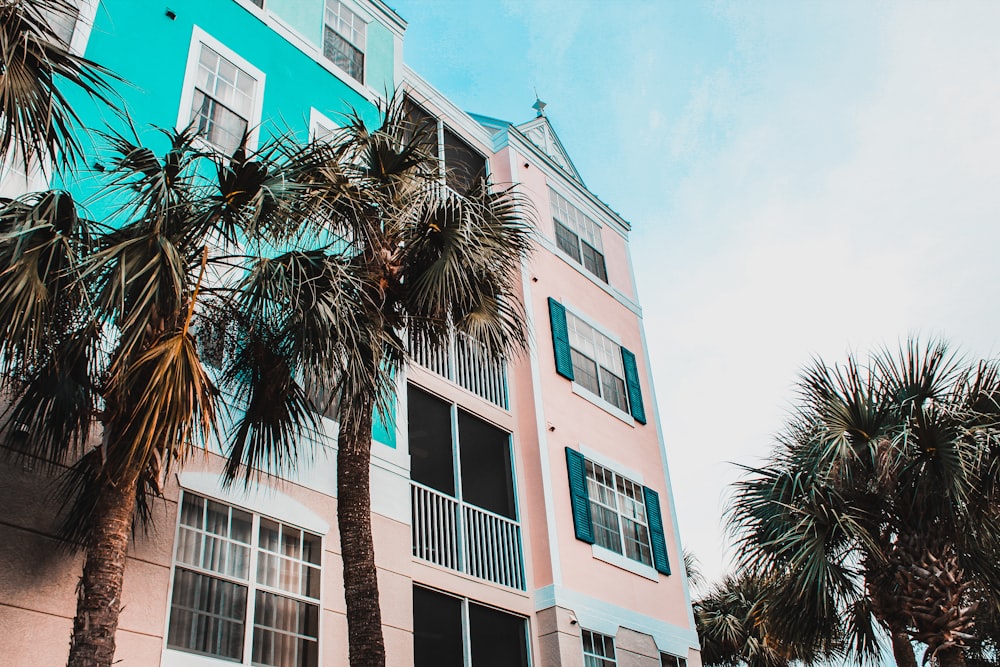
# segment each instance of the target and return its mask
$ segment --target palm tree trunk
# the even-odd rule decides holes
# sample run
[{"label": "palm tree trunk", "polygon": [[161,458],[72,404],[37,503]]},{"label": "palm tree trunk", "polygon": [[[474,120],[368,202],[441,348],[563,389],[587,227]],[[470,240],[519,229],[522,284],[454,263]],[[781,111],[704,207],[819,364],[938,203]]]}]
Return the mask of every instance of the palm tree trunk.
[{"label": "palm tree trunk", "polygon": [[897,667],[917,667],[914,650],[909,635],[903,630],[894,628],[890,628],[889,632],[893,654]]},{"label": "palm tree trunk", "polygon": [[359,417],[343,416],[338,441],[337,471],[338,519],[342,552],[345,595],[349,636],[349,660],[351,667],[385,667],[385,658],[370,511],[370,460],[373,405],[355,405],[351,411]]},{"label": "palm tree trunk", "polygon": [[102,490],[95,509],[94,529],[87,543],[85,562],[79,589],[77,610],[72,635],[68,667],[109,667],[113,661],[116,647],[115,638],[118,623],[128,543],[130,538],[136,499],[137,476],[116,486],[106,485]]}]

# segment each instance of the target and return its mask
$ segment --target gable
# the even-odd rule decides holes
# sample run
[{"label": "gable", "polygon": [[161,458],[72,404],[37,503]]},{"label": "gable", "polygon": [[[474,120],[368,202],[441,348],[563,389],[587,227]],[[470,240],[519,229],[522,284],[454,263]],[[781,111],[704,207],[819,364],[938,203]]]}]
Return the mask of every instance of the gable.
[{"label": "gable", "polygon": [[519,131],[572,178],[582,184],[582,179],[554,131],[551,125],[545,116],[539,116],[528,122],[516,126]]}]

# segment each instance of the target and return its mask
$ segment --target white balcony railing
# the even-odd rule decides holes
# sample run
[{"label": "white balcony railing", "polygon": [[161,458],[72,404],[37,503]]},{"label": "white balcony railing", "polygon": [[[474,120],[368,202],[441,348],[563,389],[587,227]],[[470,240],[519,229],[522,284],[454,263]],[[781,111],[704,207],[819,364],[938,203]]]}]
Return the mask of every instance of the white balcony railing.
[{"label": "white balcony railing", "polygon": [[520,527],[518,522],[463,502],[415,482],[411,482],[413,555],[423,560],[510,588],[525,590]]},{"label": "white balcony railing", "polygon": [[447,346],[435,349],[425,343],[417,342],[411,337],[409,341],[410,354],[414,361],[425,368],[454,382],[460,386],[492,403],[506,409],[508,408],[508,393],[505,361],[489,359],[481,346],[463,334],[455,332],[451,337]]}]

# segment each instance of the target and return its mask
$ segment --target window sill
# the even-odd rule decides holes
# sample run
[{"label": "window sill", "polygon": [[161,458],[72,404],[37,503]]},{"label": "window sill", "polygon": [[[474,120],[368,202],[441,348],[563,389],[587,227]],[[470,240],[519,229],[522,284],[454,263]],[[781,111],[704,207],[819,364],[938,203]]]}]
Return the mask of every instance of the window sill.
[{"label": "window sill", "polygon": [[168,648],[164,648],[160,663],[162,667],[220,667],[224,665],[238,665],[243,664],[226,658],[207,656]]},{"label": "window sill", "polygon": [[632,427],[635,428],[635,422],[632,416],[608,402],[588,389],[574,381],[572,384],[573,393],[581,397]]},{"label": "window sill", "polygon": [[623,555],[595,544],[592,547],[594,558],[612,565],[655,582],[659,582],[659,574],[654,568],[633,560]]}]

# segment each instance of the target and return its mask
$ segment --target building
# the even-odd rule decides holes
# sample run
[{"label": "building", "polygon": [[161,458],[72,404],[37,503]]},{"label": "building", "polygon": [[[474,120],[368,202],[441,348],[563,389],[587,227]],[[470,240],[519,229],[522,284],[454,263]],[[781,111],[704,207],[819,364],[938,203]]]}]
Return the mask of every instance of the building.
[{"label": "building", "polygon": [[[68,43],[135,84],[125,95],[136,122],[183,127],[196,120],[207,140],[225,149],[248,128],[264,134],[285,123],[312,137],[328,132],[351,110],[374,120],[378,98],[400,86],[407,91],[409,113],[439,122],[439,149],[449,187],[486,171],[495,182],[516,184],[538,211],[537,250],[521,276],[521,292],[534,346],[510,367],[487,363],[458,336],[443,354],[413,346],[414,363],[398,381],[395,425],[376,425],[372,461],[372,516],[388,665],[549,665],[701,667],[629,250],[629,224],[587,189],[539,103],[536,117],[521,125],[465,113],[403,63],[405,22],[380,0],[170,0],[169,5],[128,0],[81,0],[79,21],[65,30]],[[312,466],[295,476],[246,491],[221,488],[218,456],[195,457],[166,489],[152,534],[137,537],[127,567],[117,652],[122,664],[179,667],[227,664],[347,665],[347,635],[336,524],[335,423],[324,419],[330,437]],[[55,508],[38,498],[36,471],[3,463],[0,500],[8,510],[0,524],[0,654],[7,665],[58,664],[65,660],[80,563],[59,551],[53,533]],[[7,169],[3,193],[36,186],[38,176]]]}]

